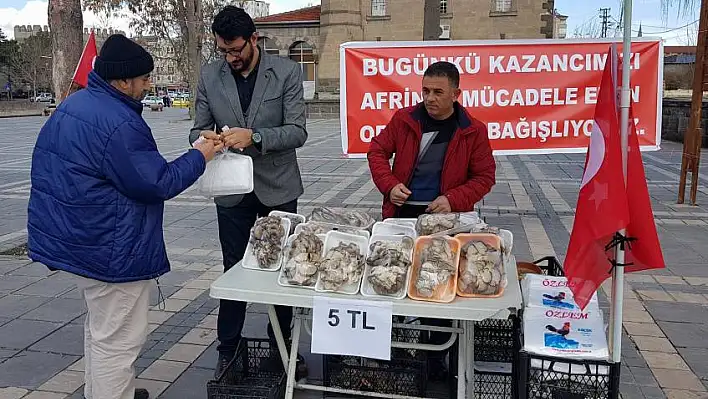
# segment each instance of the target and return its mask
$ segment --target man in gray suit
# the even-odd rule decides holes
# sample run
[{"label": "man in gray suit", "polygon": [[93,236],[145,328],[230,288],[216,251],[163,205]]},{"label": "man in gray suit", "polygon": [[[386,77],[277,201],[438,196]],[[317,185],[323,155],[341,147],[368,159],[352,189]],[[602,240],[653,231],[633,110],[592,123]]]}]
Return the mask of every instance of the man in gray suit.
[{"label": "man in gray suit", "polygon": [[[303,146],[307,138],[305,101],[303,97],[302,74],[300,66],[291,60],[267,54],[256,45],[258,38],[253,20],[243,9],[228,5],[215,16],[212,26],[218,52],[223,55],[223,59],[205,66],[202,71],[195,102],[196,113],[194,126],[190,134],[190,143],[201,137],[222,140],[227,147],[252,157],[254,165],[254,192],[249,194],[216,198],[219,233],[225,271],[232,267],[243,258],[252,226],[258,217],[266,216],[273,210],[297,213],[297,199],[304,192],[295,149]],[[216,370],[217,377],[235,354],[245,319],[246,302],[221,300],[217,325],[219,358]],[[287,341],[290,337],[292,307],[276,307],[279,323]],[[267,333],[273,339],[273,331],[269,324]],[[226,131],[221,131],[224,126],[231,127]]]}]

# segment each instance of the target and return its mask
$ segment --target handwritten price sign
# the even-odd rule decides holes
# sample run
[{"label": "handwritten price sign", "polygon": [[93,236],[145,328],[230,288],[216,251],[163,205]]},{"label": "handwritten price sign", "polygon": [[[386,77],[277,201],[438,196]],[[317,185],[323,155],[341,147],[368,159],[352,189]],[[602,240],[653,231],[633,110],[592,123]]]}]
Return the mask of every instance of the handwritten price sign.
[{"label": "handwritten price sign", "polygon": [[316,296],[314,300],[312,339],[312,353],[327,354],[350,355],[385,360],[390,360],[391,344],[392,312],[392,304],[388,302],[382,302],[338,299]]}]

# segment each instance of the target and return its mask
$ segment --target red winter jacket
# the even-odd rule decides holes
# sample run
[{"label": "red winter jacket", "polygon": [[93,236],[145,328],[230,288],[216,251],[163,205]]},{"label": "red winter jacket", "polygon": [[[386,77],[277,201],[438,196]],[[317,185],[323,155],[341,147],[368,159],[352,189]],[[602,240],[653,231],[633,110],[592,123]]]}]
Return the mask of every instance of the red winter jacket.
[{"label": "red winter jacket", "polygon": [[[447,197],[453,212],[473,211],[475,204],[487,194],[495,183],[496,166],[488,138],[487,128],[483,123],[474,118],[462,107],[455,103],[458,117],[458,128],[449,144],[445,158],[441,179],[441,193]],[[416,106],[402,109],[396,112],[384,130],[372,140],[367,156],[372,177],[375,184],[384,197],[382,213],[384,219],[396,216],[397,208],[390,200],[390,192],[399,182],[409,186],[416,165],[422,134],[422,119],[426,111],[422,103]],[[395,158],[392,169],[389,161],[395,153]]]}]

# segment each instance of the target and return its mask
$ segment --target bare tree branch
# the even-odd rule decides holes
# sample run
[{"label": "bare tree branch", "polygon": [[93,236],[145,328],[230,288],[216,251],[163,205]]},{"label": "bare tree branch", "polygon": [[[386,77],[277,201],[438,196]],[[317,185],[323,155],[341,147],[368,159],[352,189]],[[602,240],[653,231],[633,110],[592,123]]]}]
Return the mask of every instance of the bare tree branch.
[{"label": "bare tree branch", "polygon": [[665,24],[670,13],[675,10],[677,17],[684,17],[688,16],[693,15],[693,12],[697,10],[700,5],[700,0],[661,0],[662,18]]}]

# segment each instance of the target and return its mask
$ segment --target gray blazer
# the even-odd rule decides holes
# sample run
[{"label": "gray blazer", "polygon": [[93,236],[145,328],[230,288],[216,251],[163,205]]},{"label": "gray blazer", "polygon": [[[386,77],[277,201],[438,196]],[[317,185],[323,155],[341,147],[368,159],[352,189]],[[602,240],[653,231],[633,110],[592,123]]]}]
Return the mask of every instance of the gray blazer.
[{"label": "gray blazer", "polygon": [[[252,146],[245,149],[243,153],[252,157],[254,165],[254,193],[264,205],[271,207],[283,204],[296,199],[304,192],[295,149],[303,146],[307,138],[306,123],[306,107],[303,95],[302,73],[299,65],[288,59],[261,52],[261,59],[252,100],[246,115],[242,112],[236,84],[229,65],[222,59],[203,67],[195,99],[195,122],[189,136],[190,145],[198,138],[202,130],[216,130],[220,132],[223,126],[250,128],[262,135],[261,152]],[[237,205],[242,199],[242,195],[215,198],[217,205],[229,207]]]}]

